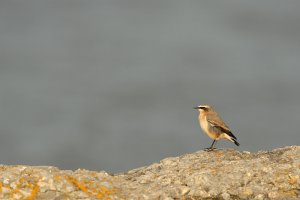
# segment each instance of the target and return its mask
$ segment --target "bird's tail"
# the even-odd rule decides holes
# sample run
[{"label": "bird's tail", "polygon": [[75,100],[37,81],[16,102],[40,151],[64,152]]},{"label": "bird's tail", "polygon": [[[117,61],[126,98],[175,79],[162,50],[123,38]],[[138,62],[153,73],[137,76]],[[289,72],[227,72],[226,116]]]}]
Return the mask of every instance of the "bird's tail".
[{"label": "bird's tail", "polygon": [[239,146],[240,144],[235,140],[237,139],[232,138],[235,145]]},{"label": "bird's tail", "polygon": [[234,142],[235,145],[239,146],[240,145],[237,141],[237,139],[231,132],[227,132],[225,135],[225,138],[233,142]]}]

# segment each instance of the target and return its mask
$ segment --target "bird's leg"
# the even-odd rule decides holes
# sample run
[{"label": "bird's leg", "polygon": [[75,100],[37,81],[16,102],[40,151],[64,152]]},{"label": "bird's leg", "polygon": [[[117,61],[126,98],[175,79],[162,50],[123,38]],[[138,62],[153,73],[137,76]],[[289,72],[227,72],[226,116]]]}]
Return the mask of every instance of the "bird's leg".
[{"label": "bird's leg", "polygon": [[205,150],[210,151],[214,150],[216,148],[213,148],[214,144],[215,146],[216,140],[213,140],[213,142],[210,147],[205,149]]},{"label": "bird's leg", "polygon": [[216,142],[216,140],[213,140],[213,142],[211,146],[210,145],[210,149],[213,149],[213,147]]}]

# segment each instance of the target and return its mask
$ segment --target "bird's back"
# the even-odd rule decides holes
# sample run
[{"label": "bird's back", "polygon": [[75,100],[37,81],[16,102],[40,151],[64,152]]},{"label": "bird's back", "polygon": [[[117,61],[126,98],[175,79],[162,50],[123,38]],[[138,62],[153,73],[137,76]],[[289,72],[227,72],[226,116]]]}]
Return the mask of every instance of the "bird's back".
[{"label": "bird's back", "polygon": [[206,117],[209,122],[214,124],[215,125],[219,126],[225,129],[230,131],[229,127],[228,127],[220,116],[214,111],[211,111],[207,113]]}]

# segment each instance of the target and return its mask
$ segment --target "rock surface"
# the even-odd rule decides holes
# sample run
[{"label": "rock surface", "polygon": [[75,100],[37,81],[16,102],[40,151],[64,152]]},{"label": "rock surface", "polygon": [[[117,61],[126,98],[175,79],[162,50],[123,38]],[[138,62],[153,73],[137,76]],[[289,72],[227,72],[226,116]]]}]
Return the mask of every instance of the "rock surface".
[{"label": "rock surface", "polygon": [[270,151],[262,151],[255,153],[245,152],[240,152],[232,149],[224,150],[221,149],[210,152],[200,151],[178,157],[167,158],[160,161],[149,166],[143,167],[119,174],[109,174],[103,171],[98,172],[79,169],[75,171],[63,170],[53,167],[11,166],[0,165],[0,199],[26,199],[30,200],[37,199],[146,199],[253,199],[261,200],[266,199],[300,199],[300,146],[291,146]]}]

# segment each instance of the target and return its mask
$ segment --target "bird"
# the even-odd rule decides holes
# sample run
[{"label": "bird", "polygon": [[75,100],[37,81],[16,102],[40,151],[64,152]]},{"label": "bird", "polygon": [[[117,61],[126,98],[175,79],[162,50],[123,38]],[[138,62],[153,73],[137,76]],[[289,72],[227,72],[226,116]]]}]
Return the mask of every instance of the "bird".
[{"label": "bird", "polygon": [[214,150],[214,146],[218,140],[223,139],[229,140],[238,146],[240,145],[237,141],[237,139],[230,129],[224,122],[217,112],[215,112],[212,106],[208,105],[201,105],[199,106],[193,107],[199,111],[199,118],[198,116],[200,126],[205,133],[212,139],[213,139],[213,142],[210,147],[206,148],[207,151],[211,151]]}]

